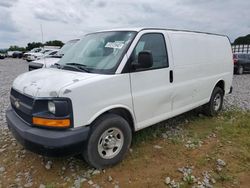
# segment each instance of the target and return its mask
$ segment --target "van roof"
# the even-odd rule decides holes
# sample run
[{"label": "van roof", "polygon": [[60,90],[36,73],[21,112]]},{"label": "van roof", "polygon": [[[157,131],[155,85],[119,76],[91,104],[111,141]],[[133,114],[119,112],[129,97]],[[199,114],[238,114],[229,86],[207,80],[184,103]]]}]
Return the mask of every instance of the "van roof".
[{"label": "van roof", "polygon": [[196,31],[189,30],[179,29],[172,29],[164,28],[148,27],[137,27],[133,28],[119,28],[115,29],[105,30],[97,31],[100,32],[115,31],[134,31],[139,32],[143,30],[159,30],[174,31],[187,32],[198,33],[205,34],[214,35],[226,37],[228,38],[228,36],[227,35],[212,33],[208,32]]}]

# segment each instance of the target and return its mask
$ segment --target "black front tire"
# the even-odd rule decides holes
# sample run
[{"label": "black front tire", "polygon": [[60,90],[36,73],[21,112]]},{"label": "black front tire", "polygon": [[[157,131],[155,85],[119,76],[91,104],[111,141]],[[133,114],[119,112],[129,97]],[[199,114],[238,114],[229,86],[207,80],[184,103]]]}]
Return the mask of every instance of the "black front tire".
[{"label": "black front tire", "polygon": [[[83,155],[83,156],[87,163],[96,168],[99,169],[108,168],[106,167],[112,166],[118,163],[123,159],[129,148],[131,144],[132,138],[132,132],[128,122],[125,119],[118,115],[109,113],[104,115],[103,115],[94,122],[92,126],[89,138],[84,148]],[[118,153],[114,156],[110,158],[103,158],[100,153],[98,147],[102,147],[100,145],[100,139],[102,139],[103,134],[109,130],[112,129],[119,130],[123,137],[123,143],[120,148]]]},{"label": "black front tire", "polygon": [[204,111],[206,115],[211,116],[216,116],[221,110],[223,105],[224,91],[219,87],[215,87],[212,93],[209,103],[208,102],[205,106],[204,104]]}]

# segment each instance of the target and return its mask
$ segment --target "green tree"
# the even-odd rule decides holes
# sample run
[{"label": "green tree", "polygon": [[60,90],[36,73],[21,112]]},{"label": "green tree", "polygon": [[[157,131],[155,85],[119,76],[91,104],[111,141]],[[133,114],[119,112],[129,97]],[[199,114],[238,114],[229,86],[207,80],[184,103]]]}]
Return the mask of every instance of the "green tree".
[{"label": "green tree", "polygon": [[52,40],[54,41],[49,41],[45,42],[45,44],[43,45],[48,46],[58,46],[62,47],[64,44],[62,41],[58,40]]},{"label": "green tree", "polygon": [[44,45],[40,42],[30,42],[32,43],[28,43],[26,49],[28,51],[33,50],[31,49],[41,47]]},{"label": "green tree", "polygon": [[242,44],[250,44],[250,34],[247,34],[249,35],[239,37],[236,39],[235,40],[233,44],[235,45]]},{"label": "green tree", "polygon": [[10,46],[8,50],[11,51],[20,51],[24,52],[26,49],[24,47],[20,47],[16,45],[12,45],[14,46]]}]

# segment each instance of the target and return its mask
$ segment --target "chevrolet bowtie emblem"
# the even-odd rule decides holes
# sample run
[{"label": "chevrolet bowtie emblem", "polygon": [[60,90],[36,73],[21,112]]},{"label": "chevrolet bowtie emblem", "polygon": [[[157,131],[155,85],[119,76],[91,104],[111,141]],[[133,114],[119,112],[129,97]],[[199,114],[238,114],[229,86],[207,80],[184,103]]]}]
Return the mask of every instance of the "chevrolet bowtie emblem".
[{"label": "chevrolet bowtie emblem", "polygon": [[15,100],[14,104],[16,108],[19,108],[20,106],[20,102],[17,100]]}]

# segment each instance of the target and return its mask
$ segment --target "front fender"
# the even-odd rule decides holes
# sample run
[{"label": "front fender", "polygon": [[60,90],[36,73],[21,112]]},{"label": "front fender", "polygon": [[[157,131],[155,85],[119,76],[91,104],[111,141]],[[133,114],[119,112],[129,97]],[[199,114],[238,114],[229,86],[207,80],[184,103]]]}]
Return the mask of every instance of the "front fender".
[{"label": "front fender", "polygon": [[106,112],[107,112],[114,109],[121,108],[126,110],[129,111],[129,112],[131,115],[133,119],[134,124],[136,121],[135,122],[135,117],[133,112],[132,109],[131,110],[128,106],[120,104],[116,104],[118,105],[112,105],[105,108],[99,111],[92,116],[88,121],[88,123],[89,125],[93,123],[96,119]]}]

